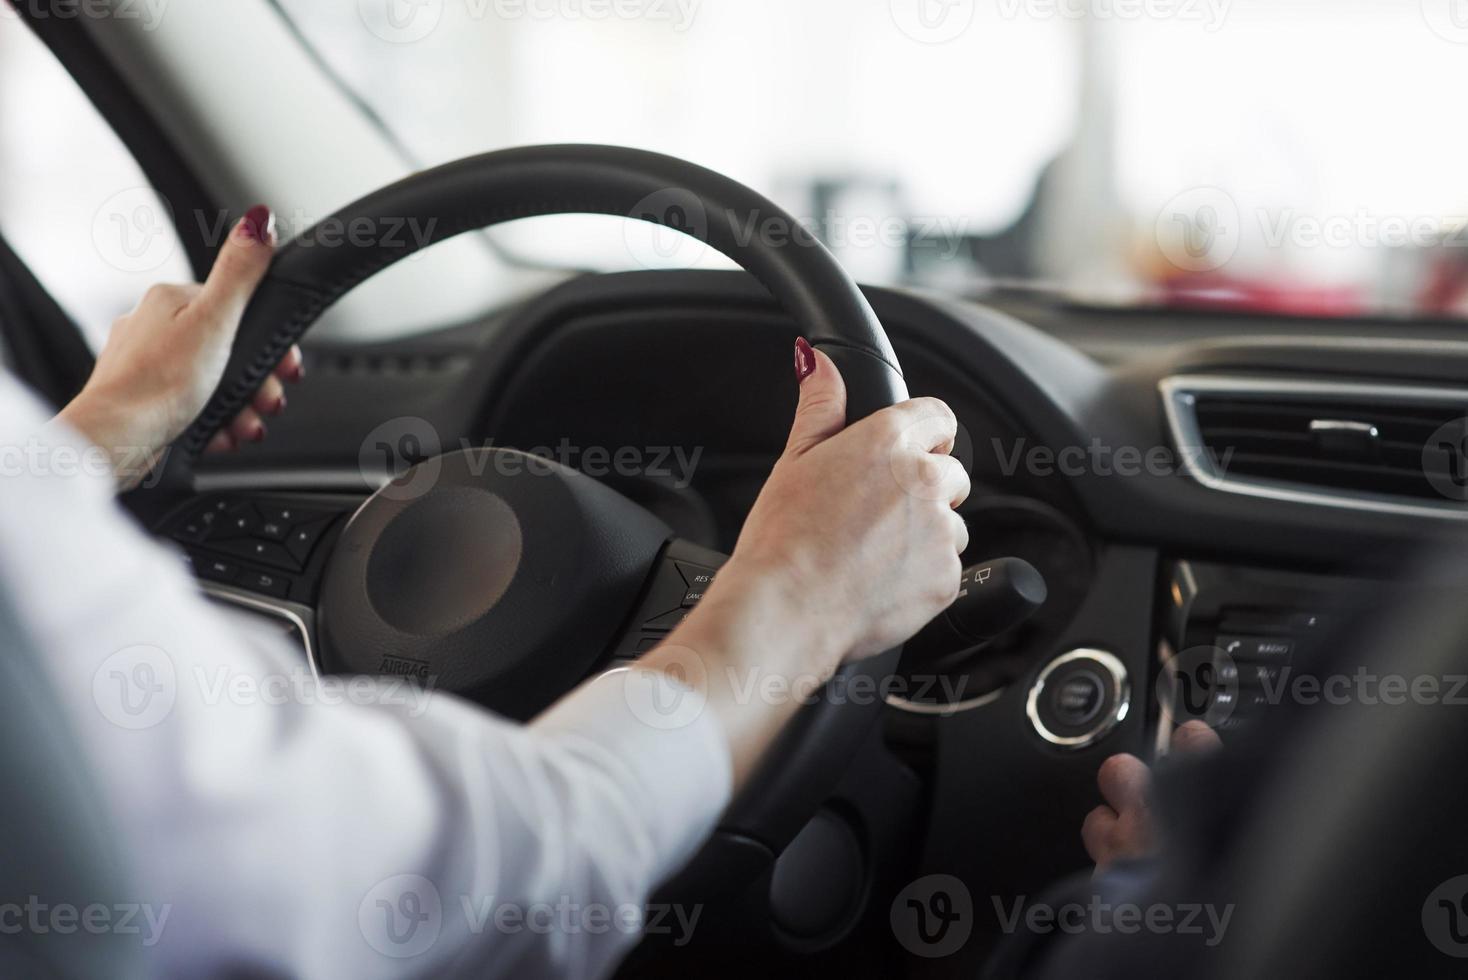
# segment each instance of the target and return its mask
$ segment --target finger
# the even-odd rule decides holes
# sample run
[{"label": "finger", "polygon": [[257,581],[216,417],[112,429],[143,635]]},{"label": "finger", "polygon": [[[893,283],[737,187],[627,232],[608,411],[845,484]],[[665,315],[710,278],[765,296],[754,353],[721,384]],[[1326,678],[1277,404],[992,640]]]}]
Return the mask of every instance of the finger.
[{"label": "finger", "polygon": [[254,408],[262,416],[280,416],[285,410],[287,401],[283,383],[277,375],[273,374],[267,377],[255,395],[252,402]]},{"label": "finger", "polygon": [[148,309],[157,309],[170,316],[174,315],[192,303],[197,297],[202,287],[196,284],[156,284],[146,291],[135,310]]},{"label": "finger", "polygon": [[901,427],[903,439],[911,446],[920,451],[946,455],[952,452],[957,432],[957,419],[949,406],[939,398],[921,397],[903,402],[893,408],[897,424]]},{"label": "finger", "polygon": [[846,423],[846,387],[837,367],[827,355],[811,347],[802,337],[796,341],[795,361],[797,377],[800,385],[799,400],[786,449],[788,453],[796,454],[804,452],[841,431]]},{"label": "finger", "polygon": [[237,451],[238,445],[232,434],[227,429],[216,432],[205,447],[205,454],[217,454]]},{"label": "finger", "polygon": [[304,378],[304,361],[303,354],[299,345],[292,345],[285,356],[277,366],[274,372],[277,377],[288,383],[300,383]]},{"label": "finger", "polygon": [[1222,742],[1216,732],[1204,722],[1199,720],[1192,720],[1177,728],[1172,734],[1171,747],[1179,754],[1204,754],[1222,747]]},{"label": "finger", "polygon": [[1103,797],[1112,808],[1119,813],[1148,807],[1148,796],[1150,789],[1150,771],[1147,766],[1134,756],[1127,754],[1117,754],[1104,761],[1098,773],[1098,787]]},{"label": "finger", "polygon": [[944,458],[950,459],[952,473],[949,477],[952,481],[951,485],[954,489],[948,505],[955,510],[963,504],[969,496],[972,488],[970,476],[963,466],[956,458],[949,456]]},{"label": "finger", "polygon": [[922,500],[945,503],[949,510],[968,496],[969,478],[961,464],[951,456],[915,450],[904,439],[900,439],[890,457],[891,472],[904,491]]},{"label": "finger", "polygon": [[229,433],[239,444],[263,442],[267,432],[265,424],[258,413],[253,408],[247,408],[239,413],[230,424],[228,428]]},{"label": "finger", "polygon": [[960,515],[953,511],[948,511],[949,516],[954,526],[953,534],[956,551],[959,555],[967,550],[970,539],[970,533],[966,522]]},{"label": "finger", "polygon": [[1112,844],[1119,821],[1117,813],[1109,807],[1103,805],[1095,808],[1088,814],[1083,823],[1081,833],[1083,844],[1088,855],[1097,866],[1109,864],[1112,858]]},{"label": "finger", "polygon": [[250,298],[267,272],[274,253],[275,239],[275,218],[267,207],[261,205],[252,208],[229,234],[194,306],[205,308],[214,314],[209,321],[231,330],[235,328]]}]

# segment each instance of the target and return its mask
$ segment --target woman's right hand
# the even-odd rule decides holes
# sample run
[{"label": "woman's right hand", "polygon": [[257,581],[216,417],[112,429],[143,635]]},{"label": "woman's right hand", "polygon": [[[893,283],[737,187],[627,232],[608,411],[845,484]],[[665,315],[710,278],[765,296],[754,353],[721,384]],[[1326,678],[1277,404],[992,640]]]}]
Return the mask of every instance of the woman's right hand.
[{"label": "woman's right hand", "polygon": [[796,350],[799,403],[788,443],[750,514],[729,563],[716,579],[715,589],[729,591],[755,579],[786,598],[780,606],[793,632],[818,636],[811,648],[828,662],[808,665],[834,670],[840,663],[882,653],[908,639],[956,599],[961,571],[959,555],[969,543],[966,524],[954,511],[971,490],[968,475],[951,453],[957,429],[956,416],[937,398],[913,398],[846,427],[846,387],[834,362],[801,339]]},{"label": "woman's right hand", "polygon": [[639,662],[639,668],[659,672],[699,691],[720,719],[730,744],[737,789],[796,709],[845,662],[881,653],[905,641],[956,598],[961,571],[959,556],[969,537],[955,509],[969,493],[969,476],[950,454],[958,425],[947,405],[931,397],[908,400],[846,427],[846,387],[833,361],[801,340],[795,352],[800,399],[788,443],[751,512],[729,561],[720,569],[702,601],[666,641]]}]

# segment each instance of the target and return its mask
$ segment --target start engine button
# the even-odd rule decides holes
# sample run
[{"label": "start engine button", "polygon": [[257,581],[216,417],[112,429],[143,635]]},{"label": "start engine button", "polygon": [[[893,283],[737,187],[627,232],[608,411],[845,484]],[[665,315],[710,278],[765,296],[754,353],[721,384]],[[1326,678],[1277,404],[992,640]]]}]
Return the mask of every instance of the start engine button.
[{"label": "start engine button", "polygon": [[1036,732],[1046,741],[1061,748],[1082,749],[1099,741],[1126,717],[1130,702],[1130,689],[1127,671],[1119,659],[1109,652],[1095,649],[1076,649],[1056,658],[1042,669],[1031,688],[1027,704],[1027,714]]}]

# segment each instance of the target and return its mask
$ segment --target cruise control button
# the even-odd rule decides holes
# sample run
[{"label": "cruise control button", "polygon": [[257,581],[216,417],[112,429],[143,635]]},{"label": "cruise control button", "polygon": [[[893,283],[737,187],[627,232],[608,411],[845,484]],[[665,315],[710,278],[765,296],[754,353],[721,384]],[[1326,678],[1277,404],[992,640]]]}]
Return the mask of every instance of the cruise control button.
[{"label": "cruise control button", "polygon": [[690,590],[704,590],[711,583],[716,573],[714,569],[681,562],[674,562]]},{"label": "cruise control button", "polygon": [[694,606],[703,598],[704,594],[703,586],[695,588],[690,588],[685,594],[680,605],[685,609]]},{"label": "cruise control button", "polygon": [[290,580],[272,573],[252,572],[247,572],[241,577],[240,584],[246,589],[275,597],[282,598],[286,596],[290,587]]},{"label": "cruise control button", "polygon": [[283,545],[268,542],[244,539],[219,542],[212,546],[223,552],[277,568],[295,571],[299,571],[299,565]]},{"label": "cruise control button", "polygon": [[679,625],[688,615],[689,610],[680,608],[648,620],[644,625],[644,629],[650,631],[669,631]]}]

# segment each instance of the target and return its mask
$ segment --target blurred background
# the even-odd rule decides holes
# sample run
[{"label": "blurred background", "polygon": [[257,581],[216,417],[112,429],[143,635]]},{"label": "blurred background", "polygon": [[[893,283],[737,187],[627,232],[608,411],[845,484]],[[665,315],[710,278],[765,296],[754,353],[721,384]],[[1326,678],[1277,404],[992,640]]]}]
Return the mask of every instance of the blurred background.
[{"label": "blurred background", "polygon": [[[976,295],[1017,290],[1072,303],[1261,311],[1318,316],[1468,316],[1468,134],[1455,109],[1468,84],[1468,3],[1441,0],[425,0],[230,0],[272,6],[291,34],[391,139],[405,172],[488,149],[535,142],[609,142],[662,150],[720,170],[769,194],[824,238],[860,280]],[[0,230],[96,340],[153,280],[189,278],[181,251],[160,244],[141,174],[82,96],[12,10],[0,9]],[[617,220],[560,217],[520,223],[495,232],[494,246],[514,264],[581,270],[720,263],[720,258],[673,244],[631,250]],[[153,243],[134,263],[100,255],[96,237],[119,231]],[[345,186],[341,198],[310,201],[319,216],[357,195]]]}]

